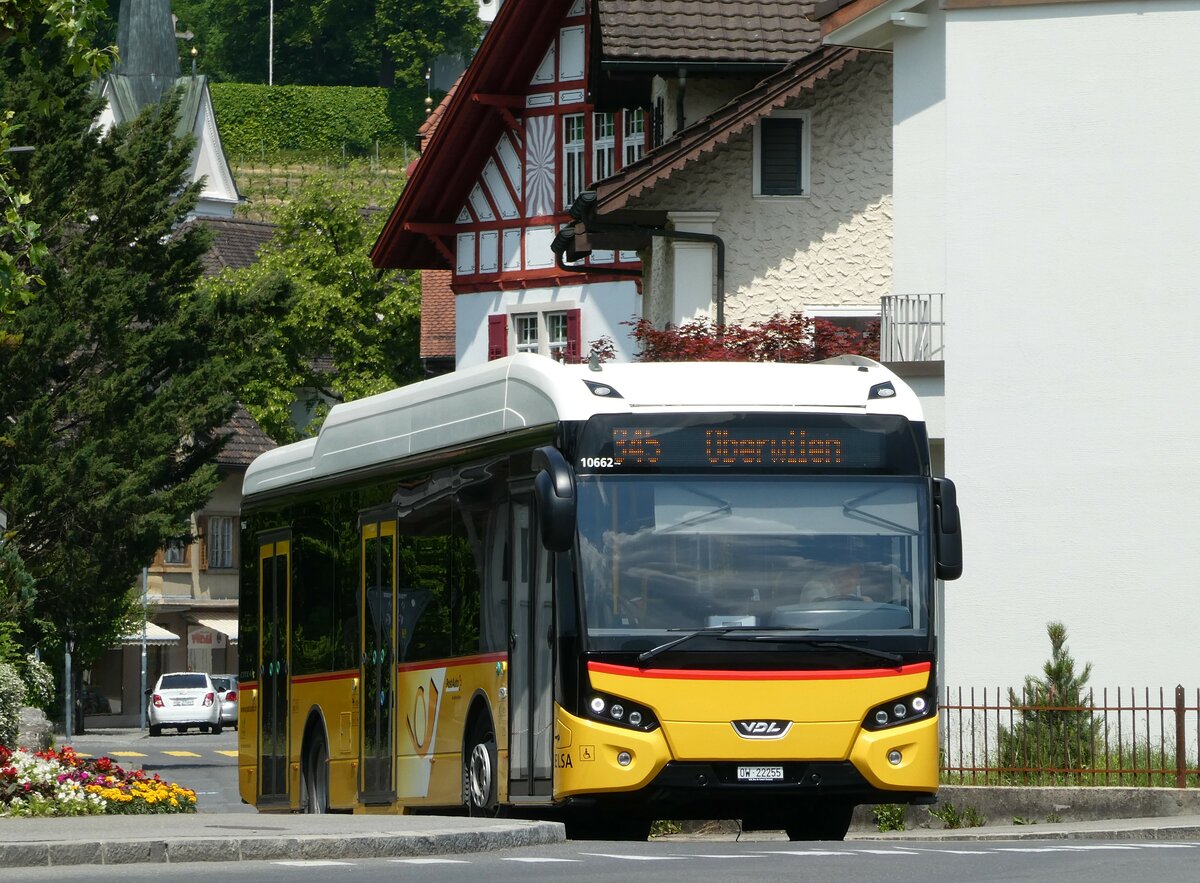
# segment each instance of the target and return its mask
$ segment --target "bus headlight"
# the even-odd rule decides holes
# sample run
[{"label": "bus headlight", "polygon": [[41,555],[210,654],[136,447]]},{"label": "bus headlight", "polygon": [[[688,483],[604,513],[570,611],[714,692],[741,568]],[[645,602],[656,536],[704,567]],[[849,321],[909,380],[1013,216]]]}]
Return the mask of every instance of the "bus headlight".
[{"label": "bus headlight", "polygon": [[872,708],[866,715],[863,726],[868,730],[879,730],[927,718],[934,712],[936,706],[931,693],[920,693],[893,700]]},{"label": "bus headlight", "polygon": [[594,691],[586,702],[587,716],[591,719],[605,723],[648,732],[658,727],[658,720],[649,708],[622,698],[615,697]]}]

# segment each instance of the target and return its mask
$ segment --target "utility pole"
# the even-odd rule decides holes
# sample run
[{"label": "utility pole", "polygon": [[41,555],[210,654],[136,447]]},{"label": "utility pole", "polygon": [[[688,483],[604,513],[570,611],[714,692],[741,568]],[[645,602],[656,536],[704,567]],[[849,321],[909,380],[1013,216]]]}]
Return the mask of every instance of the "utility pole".
[{"label": "utility pole", "polygon": [[69,631],[65,643],[65,661],[64,676],[65,708],[64,723],[65,737],[69,740],[74,736],[73,727],[74,723],[73,716],[74,708],[72,661],[72,655],[74,647],[74,640]]},{"label": "utility pole", "polygon": [[139,699],[140,707],[140,727],[145,730],[147,724],[147,705],[146,701],[147,681],[147,625],[148,611],[147,607],[148,599],[148,568],[143,566],[142,583],[142,593],[143,621],[141,647],[141,666]]},{"label": "utility pole", "polygon": [[273,20],[274,16],[274,0],[269,0],[269,19],[268,42],[268,85],[273,86],[273,56],[274,34]]}]

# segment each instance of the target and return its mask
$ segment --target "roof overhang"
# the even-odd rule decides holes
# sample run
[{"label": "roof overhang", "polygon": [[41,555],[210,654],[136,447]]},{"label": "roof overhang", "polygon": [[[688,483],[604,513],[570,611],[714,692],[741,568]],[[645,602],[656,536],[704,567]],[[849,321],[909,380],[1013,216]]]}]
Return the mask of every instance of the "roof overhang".
[{"label": "roof overhang", "polygon": [[231,643],[238,643],[238,620],[232,619],[200,617],[196,617],[198,624],[225,635]]},{"label": "roof overhang", "polygon": [[370,255],[376,268],[431,269],[453,269],[449,250],[441,239],[453,232],[453,225],[479,173],[506,126],[510,126],[514,108],[522,107],[530,79],[545,55],[555,28],[566,12],[572,0],[542,0],[538,2],[512,2],[503,4],[475,57],[469,65],[427,144]]},{"label": "roof overhang", "polygon": [[820,18],[823,44],[889,50],[897,34],[906,30],[925,26],[925,15],[911,11],[922,4],[924,0],[831,0],[817,6],[813,16]]},{"label": "roof overhang", "polygon": [[[177,645],[181,640],[179,636],[165,628],[154,623],[146,621],[145,625],[144,640],[149,645],[160,646]],[[143,641],[143,631],[139,631],[120,637],[120,645],[140,645]]]}]

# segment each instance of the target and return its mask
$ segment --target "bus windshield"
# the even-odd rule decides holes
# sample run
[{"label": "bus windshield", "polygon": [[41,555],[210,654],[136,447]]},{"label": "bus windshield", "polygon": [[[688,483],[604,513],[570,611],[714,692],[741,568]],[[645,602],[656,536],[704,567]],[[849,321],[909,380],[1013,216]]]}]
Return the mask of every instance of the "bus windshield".
[{"label": "bus windshield", "polygon": [[[588,648],[599,650],[643,650],[695,629],[747,629],[868,635],[924,635],[928,627],[930,578],[927,484],[918,478],[730,474],[722,475],[604,475],[579,476],[579,549]],[[743,649],[733,642],[705,642],[705,649]]]}]

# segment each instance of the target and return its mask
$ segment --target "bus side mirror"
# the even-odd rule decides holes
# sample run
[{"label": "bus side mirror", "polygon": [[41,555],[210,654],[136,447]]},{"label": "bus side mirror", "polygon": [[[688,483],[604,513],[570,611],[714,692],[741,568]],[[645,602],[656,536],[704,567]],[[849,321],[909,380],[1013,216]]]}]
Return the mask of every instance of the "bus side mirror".
[{"label": "bus side mirror", "polygon": [[533,450],[532,463],[535,470],[534,489],[540,529],[543,544],[549,551],[564,552],[572,548],[575,531],[576,509],[575,479],[573,471],[561,453],[555,447],[547,446]]},{"label": "bus side mirror", "polygon": [[938,579],[953,580],[961,576],[963,568],[960,514],[957,503],[955,484],[948,478],[934,478],[933,483],[936,519],[937,555],[936,570]]}]

